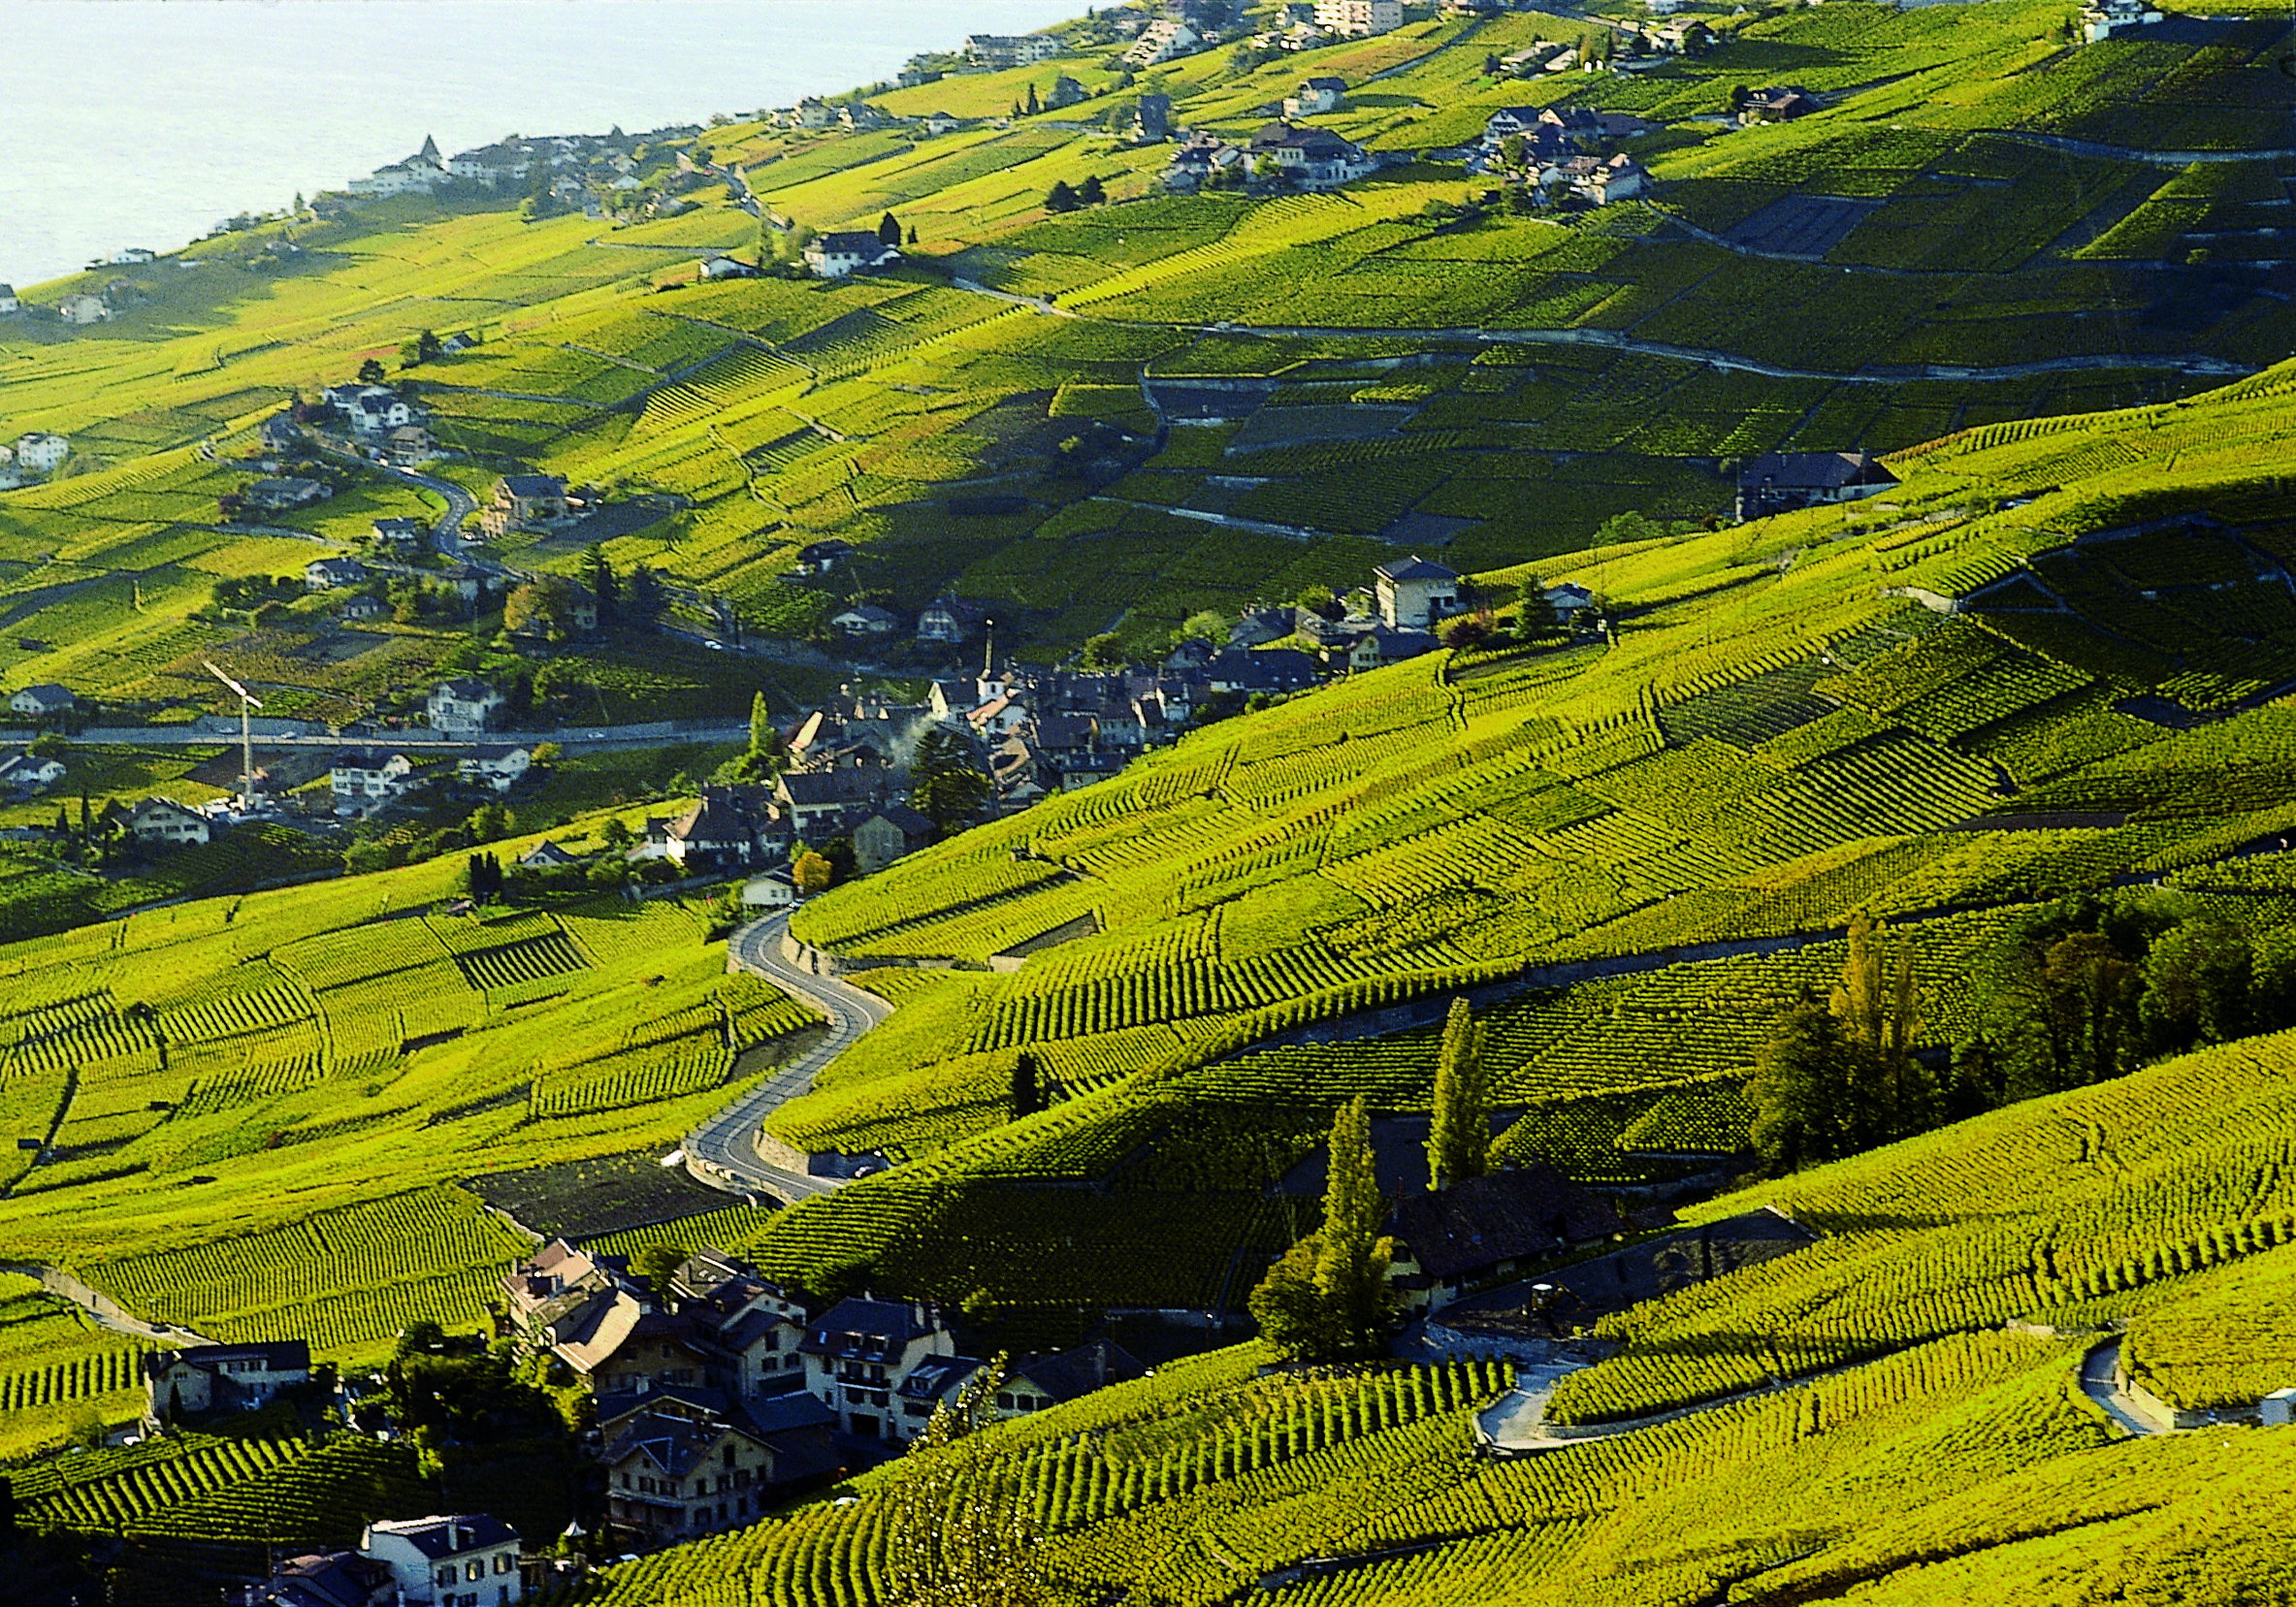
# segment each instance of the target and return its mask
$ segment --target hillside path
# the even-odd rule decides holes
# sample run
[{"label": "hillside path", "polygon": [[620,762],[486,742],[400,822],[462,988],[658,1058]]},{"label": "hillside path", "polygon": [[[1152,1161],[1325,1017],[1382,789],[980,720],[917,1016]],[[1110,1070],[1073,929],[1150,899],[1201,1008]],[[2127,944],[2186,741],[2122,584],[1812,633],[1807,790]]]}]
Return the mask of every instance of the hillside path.
[{"label": "hillside path", "polygon": [[2085,1356],[2080,1374],[2081,1390],[2118,1425],[2133,1435],[2157,1435],[2181,1431],[2147,1411],[2118,1385],[2118,1367],[2123,1346],[2121,1338],[2115,1337],[2099,1343]]},{"label": "hillside path", "polygon": [[760,1122],[776,1109],[811,1090],[816,1075],[892,1012],[889,1002],[835,979],[816,976],[787,962],[780,951],[789,917],[786,912],[742,926],[728,939],[728,966],[760,978],[821,1012],[829,1023],[826,1034],[750,1093],[729,1105],[689,1135],[684,1145],[689,1173],[704,1183],[731,1194],[765,1193],[788,1204],[831,1191],[847,1179],[805,1174],[769,1164],[759,1151],[756,1139]]},{"label": "hillside path", "polygon": [[216,1342],[183,1327],[152,1323],[132,1314],[111,1298],[64,1270],[41,1263],[0,1263],[0,1270],[20,1273],[37,1278],[47,1292],[81,1307],[100,1328],[138,1338],[175,1344],[209,1345]]}]

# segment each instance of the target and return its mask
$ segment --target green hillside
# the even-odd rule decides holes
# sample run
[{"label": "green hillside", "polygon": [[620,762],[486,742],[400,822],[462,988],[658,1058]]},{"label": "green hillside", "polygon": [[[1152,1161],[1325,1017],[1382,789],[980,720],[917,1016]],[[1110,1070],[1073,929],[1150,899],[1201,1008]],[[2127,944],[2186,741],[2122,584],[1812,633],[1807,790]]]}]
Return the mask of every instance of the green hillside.
[{"label": "green hillside", "polygon": [[[2296,1438],[2253,1428],[2131,1438],[2076,1383],[2090,1326],[2115,1313],[2132,1319],[2130,1345],[2284,1377],[2294,1364],[2283,1335],[2222,1316],[2286,1300],[2296,1270],[2296,1210],[2282,1173],[2296,1109],[2288,1037],[2164,1063],[2125,1081],[2037,1102],[1713,1205],[1714,1214],[1770,1203],[1827,1233],[1822,1244],[1666,1298],[1607,1326],[1624,1351],[1561,1385],[1572,1398],[1646,1410],[1730,1391],[1704,1408],[1501,1461],[1477,1453],[1474,1418],[1508,1383],[1492,1364],[1254,1376],[1256,1347],[1215,1353],[960,1443],[968,1498],[1004,1503],[1035,1529],[1051,1603],[1130,1599],[1258,1607],[1464,1607],[1470,1603],[2087,1603],[2105,1600],[2250,1603],[2287,1600],[2286,1539],[2253,1519],[2296,1495]],[[829,1503],[618,1569],[605,1601],[858,1604],[887,1600],[901,1484],[925,1466],[914,1456]],[[1810,1381],[1763,1391],[1764,1381],[1823,1366]],[[2019,1314],[2064,1327],[2005,1333]]]},{"label": "green hillside", "polygon": [[[1,949],[0,1084],[11,1140],[0,1188],[0,1237],[11,1258],[67,1266],[141,1316],[224,1341],[307,1336],[315,1355],[354,1362],[383,1355],[405,1324],[426,1318],[459,1330],[479,1321],[503,1268],[532,1245],[455,1182],[474,1174],[672,1146],[687,1129],[751,1082],[816,1017],[760,981],[729,976],[701,906],[606,899],[479,915],[444,915],[457,866],[444,861],[340,882],[178,906]],[[24,1294],[22,1335],[0,1362],[0,1433],[51,1439],[81,1399],[120,1416],[125,1344],[76,1332],[44,1299]]]},{"label": "green hillside", "polygon": [[[2296,85],[2277,67],[2278,24],[2200,17],[2074,50],[2056,6],[2000,0],[1974,10],[1845,5],[1709,18],[1717,44],[1636,76],[1492,78],[1488,61],[1579,25],[1536,14],[1439,21],[1245,69],[1223,48],[1182,58],[1119,90],[1093,50],[1017,73],[950,80],[883,96],[888,111],[974,119],[957,133],[793,131],[732,123],[697,141],[774,214],[821,230],[898,217],[919,236],[907,268],[858,280],[695,282],[699,255],[759,249],[761,230],[722,174],[687,181],[692,212],[630,224],[404,198],[209,241],[149,267],[41,286],[34,300],[123,280],[116,317],[87,332],[22,321],[0,333],[7,428],[68,432],[83,474],[0,498],[0,595],[13,601],[0,673],[121,698],[204,699],[196,654],[227,647],[298,710],[345,710],[450,655],[451,631],[329,627],[307,607],[254,631],[203,611],[217,580],[295,566],[305,544],[214,529],[254,422],[430,328],[468,327],[483,344],[408,370],[469,484],[526,466],[661,498],[607,542],[611,554],[728,600],[753,627],[802,635],[852,591],[884,591],[912,610],[945,589],[998,601],[1010,640],[1051,654],[1107,628],[1147,649],[1192,612],[1359,579],[1397,543],[1442,544],[1474,568],[1575,550],[1612,515],[1699,521],[1730,506],[1720,464],[1771,448],[1895,450],[1967,428],[2182,397],[2286,355],[2292,331],[2273,267]],[[1150,194],[1171,146],[1119,145],[1104,130],[1148,89],[1174,96],[1176,121],[1242,138],[1309,72],[1345,77],[1357,92],[1327,124],[1402,162],[1331,195]],[[1527,216],[1449,157],[1500,105],[1587,105],[1650,120],[1624,144],[1655,176],[1649,196],[1590,211]],[[613,651],[596,676],[607,697],[734,708],[701,661]],[[422,513],[425,495],[371,476],[286,526],[351,541],[372,517]],[[1817,91],[1825,109],[1790,123],[1732,127],[1730,91],[1784,80]],[[862,544],[863,558],[830,589],[784,578],[793,549],[829,532]],[[1007,102],[1064,72],[1094,98],[1006,124]],[[1116,204],[1048,214],[1051,184],[1100,177]],[[571,570],[582,543],[512,541],[513,562]],[[653,149],[642,171],[668,183],[668,149]],[[764,678],[792,702],[806,683]]]},{"label": "green hillside", "polygon": [[[2157,881],[2193,910],[2259,934],[2287,924],[2289,711],[2272,698],[2293,676],[2280,454],[2294,371],[2283,369],[2183,405],[1961,434],[1895,461],[1905,484],[1886,498],[1542,566],[1616,599],[1616,640],[1564,651],[1432,656],[1206,729],[1102,785],[976,830],[803,908],[794,934],[855,959],[941,957],[971,970],[880,972],[899,1012],[771,1125],[810,1148],[886,1149],[909,1164],[776,1219],[760,1251],[794,1274],[871,1261],[946,1297],[1233,1305],[1291,1230],[1265,1189],[1357,1091],[1390,1111],[1425,1109],[1435,1062],[1432,1024],[1445,994],[1475,988],[1493,1044],[1495,1103],[1521,1114],[1501,1153],[1551,1155],[1587,1179],[1633,1183],[1679,1172],[1669,1153],[1739,1149],[1747,1132],[1741,1089],[1783,1000],[1841,975],[1843,928],[1859,911],[1885,920],[1915,959],[1922,1045],[1942,1052],[1975,1033],[1971,965],[2019,914],[2054,897]],[[1053,1071],[1068,1098],[1041,1116],[1004,1120],[1011,1064],[1024,1051]],[[1090,916],[1096,929],[998,975],[979,970],[987,954]]]}]

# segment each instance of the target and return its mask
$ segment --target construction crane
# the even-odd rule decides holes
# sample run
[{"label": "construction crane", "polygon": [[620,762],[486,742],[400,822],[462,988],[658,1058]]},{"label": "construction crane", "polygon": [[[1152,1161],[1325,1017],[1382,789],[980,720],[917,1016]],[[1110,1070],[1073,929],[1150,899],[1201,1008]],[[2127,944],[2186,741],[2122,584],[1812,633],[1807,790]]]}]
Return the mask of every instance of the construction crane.
[{"label": "construction crane", "polygon": [[241,698],[243,749],[243,782],[242,804],[243,814],[251,815],[256,811],[252,749],[250,710],[262,708],[262,702],[240,683],[210,661],[203,660],[206,669]]}]

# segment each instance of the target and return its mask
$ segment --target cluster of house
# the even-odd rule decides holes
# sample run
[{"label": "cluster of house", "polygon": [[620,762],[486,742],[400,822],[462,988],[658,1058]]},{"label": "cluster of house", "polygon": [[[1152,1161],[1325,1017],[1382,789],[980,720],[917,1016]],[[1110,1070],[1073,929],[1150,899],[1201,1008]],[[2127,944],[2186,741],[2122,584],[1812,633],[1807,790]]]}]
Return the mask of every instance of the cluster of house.
[{"label": "cluster of house", "polygon": [[[427,426],[428,411],[385,385],[350,384],[329,387],[321,393],[320,403],[339,423],[340,429],[355,442],[375,451],[402,466],[414,466],[437,456],[437,444]],[[266,447],[289,444],[285,432],[294,430],[293,422],[283,417],[267,423],[280,426],[265,435]]]},{"label": "cluster of house", "polygon": [[[1651,185],[1648,172],[1631,156],[1606,149],[1611,145],[1646,131],[1648,124],[1633,114],[1568,107],[1512,106],[1498,108],[1488,116],[1481,140],[1464,154],[1471,173],[1495,174],[1510,171],[1526,173],[1542,196],[1566,192],[1596,207],[1645,193]],[[1511,141],[1522,141],[1517,158],[1510,160]]]},{"label": "cluster of house", "polygon": [[530,139],[514,136],[446,157],[429,136],[417,153],[347,183],[349,194],[362,197],[382,197],[409,193],[427,194],[451,183],[466,182],[493,188],[506,183],[529,184],[540,169],[553,174],[549,191],[558,201],[576,202],[593,190],[636,190],[644,187],[632,153],[638,145],[681,142],[700,134],[699,126],[684,125],[649,131],[633,137],[611,134],[606,136],[564,135]]},{"label": "cluster of house", "polygon": [[0,490],[16,489],[33,480],[52,473],[70,454],[71,444],[67,436],[52,433],[33,432],[20,434],[13,443],[0,442]]},{"label": "cluster of house", "polygon": [[1280,186],[1314,192],[1335,189],[1372,174],[1387,160],[1329,129],[1291,121],[1306,109],[1321,109],[1337,102],[1344,86],[1338,80],[1310,80],[1285,101],[1286,118],[1263,125],[1246,140],[1231,143],[1205,129],[1186,130],[1158,180],[1168,192],[1187,194],[1226,180],[1260,188]]},{"label": "cluster of house", "polygon": [[[595,1254],[555,1239],[504,1276],[498,1330],[531,1350],[548,1352],[590,1386],[596,1401],[611,1526],[633,1540],[667,1542],[739,1526],[790,1495],[836,1476],[843,1462],[831,1436],[902,1443],[915,1438],[986,1363],[958,1354],[951,1330],[933,1306],[865,1298],[846,1298],[814,1316],[800,1298],[731,1256],[706,1247],[684,1260],[658,1289],[619,1257]],[[1023,1356],[1009,1365],[989,1411],[998,1419],[1023,1416],[1143,1373],[1139,1363],[1102,1340],[1068,1352]]]}]

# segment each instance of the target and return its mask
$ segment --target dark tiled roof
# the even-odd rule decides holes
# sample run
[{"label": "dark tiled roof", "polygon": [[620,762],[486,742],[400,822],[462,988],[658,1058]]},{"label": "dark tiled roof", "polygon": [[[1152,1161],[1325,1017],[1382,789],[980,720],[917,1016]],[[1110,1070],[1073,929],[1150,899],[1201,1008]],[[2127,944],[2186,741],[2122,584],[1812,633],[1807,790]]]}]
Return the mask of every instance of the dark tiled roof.
[{"label": "dark tiled roof", "polygon": [[1407,1245],[1423,1271],[1438,1279],[1454,1277],[1523,1257],[1553,1253],[1567,1244],[1599,1238],[1623,1230],[1625,1223],[1611,1207],[1541,1160],[1522,1169],[1465,1180],[1437,1193],[1410,1193],[1398,1202],[1389,1217],[1390,1231]]},{"label": "dark tiled roof", "polygon": [[142,1360],[146,1377],[164,1371],[172,1362],[179,1361],[211,1370],[225,1362],[260,1361],[267,1371],[279,1372],[309,1369],[308,1344],[304,1339],[264,1343],[188,1347],[179,1350],[146,1353]]},{"label": "dark tiled roof", "polygon": [[826,1315],[809,1325],[799,1350],[809,1354],[845,1358],[879,1360],[897,1353],[909,1341],[932,1332],[907,1303],[876,1301],[857,1297],[840,1301]]},{"label": "dark tiled roof", "polygon": [[503,1544],[516,1544],[517,1536],[510,1527],[488,1514],[428,1517],[424,1519],[372,1525],[372,1529],[399,1534],[433,1560]]},{"label": "dark tiled roof", "polygon": [[1769,485],[1796,488],[1831,490],[1854,485],[1890,485],[1898,483],[1896,475],[1863,452],[1765,453],[1748,462],[1740,471],[1740,486],[1755,488]]},{"label": "dark tiled roof", "polygon": [[1413,555],[1407,559],[1391,561],[1376,567],[1375,574],[1391,581],[1428,580],[1445,581],[1458,579],[1458,573],[1441,564],[1430,562]]},{"label": "dark tiled roof", "polygon": [[1146,1367],[1126,1352],[1107,1339],[1098,1339],[1062,1353],[1026,1356],[1010,1368],[1010,1378],[1033,1383],[1057,1402],[1067,1402],[1113,1383],[1144,1377]]}]

